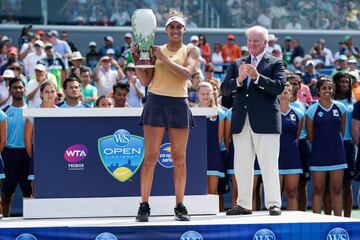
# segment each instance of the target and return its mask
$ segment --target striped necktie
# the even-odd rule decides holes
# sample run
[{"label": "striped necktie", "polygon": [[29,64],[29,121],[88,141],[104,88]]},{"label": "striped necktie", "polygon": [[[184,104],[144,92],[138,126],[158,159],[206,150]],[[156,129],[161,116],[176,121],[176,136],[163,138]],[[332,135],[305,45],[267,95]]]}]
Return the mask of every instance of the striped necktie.
[{"label": "striped necktie", "polygon": [[[251,64],[256,67],[257,67],[257,58],[255,57],[253,57],[251,61]],[[247,80],[247,86],[248,88],[250,84],[252,80],[251,81],[250,75]]]}]

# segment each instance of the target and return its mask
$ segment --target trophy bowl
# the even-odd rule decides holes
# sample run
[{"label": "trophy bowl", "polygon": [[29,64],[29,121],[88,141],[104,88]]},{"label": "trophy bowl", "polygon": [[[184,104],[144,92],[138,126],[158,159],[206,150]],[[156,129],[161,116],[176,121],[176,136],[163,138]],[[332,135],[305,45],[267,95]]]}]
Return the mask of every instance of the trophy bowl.
[{"label": "trophy bowl", "polygon": [[131,23],[135,41],[138,47],[138,52],[133,54],[134,64],[136,68],[151,68],[155,67],[155,57],[152,55],[151,48],[154,44],[154,40],[156,27],[156,17],[151,9],[136,9],[132,16]]}]

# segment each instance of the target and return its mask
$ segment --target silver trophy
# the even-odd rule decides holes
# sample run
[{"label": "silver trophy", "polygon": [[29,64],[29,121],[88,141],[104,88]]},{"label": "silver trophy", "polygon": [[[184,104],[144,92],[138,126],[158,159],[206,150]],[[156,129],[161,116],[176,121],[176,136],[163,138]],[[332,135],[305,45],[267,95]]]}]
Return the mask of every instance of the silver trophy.
[{"label": "silver trophy", "polygon": [[151,9],[137,9],[132,16],[132,21],[131,19],[133,33],[134,35],[135,41],[138,47],[138,52],[133,54],[134,63],[136,68],[150,68],[155,67],[155,57],[152,55],[151,48],[154,44],[154,40],[156,27],[156,17]]}]

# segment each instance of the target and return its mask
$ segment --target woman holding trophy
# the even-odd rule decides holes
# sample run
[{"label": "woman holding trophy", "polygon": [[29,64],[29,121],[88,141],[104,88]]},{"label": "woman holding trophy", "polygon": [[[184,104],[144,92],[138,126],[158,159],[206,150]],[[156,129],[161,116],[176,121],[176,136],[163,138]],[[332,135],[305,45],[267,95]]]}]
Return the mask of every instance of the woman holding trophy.
[{"label": "woman holding trophy", "polygon": [[[143,65],[141,47],[141,42],[137,41],[137,45],[132,47],[132,52],[135,64],[136,73],[143,85],[148,86],[148,93],[147,100],[140,119],[140,124],[143,125],[145,148],[145,156],[141,170],[141,193],[142,201],[139,208],[136,220],[140,222],[147,222],[150,214],[150,208],[148,202],[152,186],[154,170],[158,159],[160,146],[166,129],[167,129],[171,145],[171,151],[174,168],[174,185],[176,197],[176,205],[174,209],[175,219],[179,221],[189,221],[190,217],[183,203],[186,183],[186,149],[188,138],[190,128],[194,127],[194,121],[191,112],[189,108],[187,88],[187,79],[197,70],[199,55],[195,48],[187,46],[183,44],[183,35],[185,31],[185,19],[181,13],[171,9],[165,25],[165,30],[168,36],[168,41],[165,45],[159,46],[152,46],[150,49],[150,61],[155,59],[155,66],[151,68]],[[135,38],[137,36],[133,21],[133,26]],[[136,66],[138,61],[140,64]]]}]

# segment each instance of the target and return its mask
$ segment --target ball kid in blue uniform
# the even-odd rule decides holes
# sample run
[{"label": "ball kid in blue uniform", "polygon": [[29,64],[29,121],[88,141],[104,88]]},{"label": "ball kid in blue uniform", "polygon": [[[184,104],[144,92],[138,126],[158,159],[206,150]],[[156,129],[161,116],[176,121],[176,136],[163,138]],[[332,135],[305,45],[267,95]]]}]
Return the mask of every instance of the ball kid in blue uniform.
[{"label": "ball kid in blue uniform", "polygon": [[[33,140],[34,142],[33,135],[34,131],[33,126],[33,118],[28,118],[25,120],[24,135],[24,140],[25,148],[27,153],[30,158],[29,174],[28,179],[29,180],[33,181],[34,179],[34,171]],[[57,92],[56,87],[54,83],[48,80],[45,80],[40,86],[40,96],[42,100],[41,105],[40,103],[40,108],[58,108],[55,104],[57,96]]]},{"label": "ball kid in blue uniform", "polygon": [[299,175],[303,173],[302,165],[298,147],[298,141],[304,120],[304,116],[302,112],[296,108],[289,105],[292,94],[291,86],[289,82],[285,82],[285,87],[280,97],[280,104],[282,124],[282,132],[280,136],[279,170],[279,174],[281,189],[285,189],[287,201],[287,210],[298,210],[298,204],[297,193],[299,179]]},{"label": "ball kid in blue uniform", "polygon": [[[351,212],[353,205],[353,201],[352,180],[354,179],[355,171],[355,150],[354,145],[352,139],[351,128],[352,114],[354,106],[352,100],[352,91],[351,84],[352,86],[351,76],[346,73],[338,72],[333,76],[333,80],[335,85],[335,92],[334,99],[344,104],[346,108],[346,124],[345,133],[343,139],[346,156],[348,168],[344,171],[343,190],[343,195],[344,193],[343,201],[344,217],[351,217]],[[328,206],[331,207],[331,202]]]},{"label": "ball kid in blue uniform", "polygon": [[[218,108],[218,114],[219,122],[218,133],[220,145],[220,150],[222,162],[222,167],[223,165],[225,177],[219,178],[218,187],[217,191],[219,196],[219,210],[222,212],[226,211],[225,210],[225,203],[224,194],[225,194],[230,191],[229,190],[229,177],[226,173],[225,166],[226,163],[227,149],[225,145],[224,139],[226,115],[227,108],[221,106],[220,87],[220,83],[218,79],[212,78],[210,78],[205,81],[211,84],[213,88],[214,96],[215,101]],[[211,71],[211,67],[209,64],[209,68],[205,69]]]},{"label": "ball kid in blue uniform", "polygon": [[332,99],[335,87],[332,80],[329,77],[321,76],[316,84],[316,88],[319,94],[320,98],[318,102],[309,107],[306,113],[306,126],[309,139],[312,143],[312,149],[310,159],[310,170],[312,173],[313,185],[312,207],[314,213],[321,213],[325,184],[327,173],[329,173],[330,188],[332,207],[336,216],[341,216],[343,203],[342,196],[342,184],[344,171],[347,167],[347,162],[342,137],[345,133],[346,119],[346,108],[343,104]]},{"label": "ball kid in blue uniform", "polygon": [[[306,211],[307,207],[307,183],[311,178],[309,166],[310,150],[310,143],[307,138],[307,134],[305,124],[305,119],[303,125],[298,142],[298,146],[303,172],[300,176],[298,186],[298,210],[302,211]],[[290,101],[290,106],[296,108],[302,112],[304,116],[306,111],[308,107],[307,103],[301,102],[303,101],[298,100],[298,92],[301,86],[301,77],[297,74],[287,76],[287,80],[292,87],[292,95]]]},{"label": "ball kid in blue uniform", "polygon": [[[219,116],[214,116],[207,119],[207,159],[208,191],[209,194],[217,194],[218,183],[219,179],[225,177],[224,166],[221,157],[219,141]],[[216,102],[214,96],[213,87],[210,83],[206,82],[202,82],[198,85],[197,94],[199,100],[198,107],[217,107]]]},{"label": "ball kid in blue uniform", "polygon": [[23,117],[23,109],[27,107],[24,102],[25,90],[25,85],[23,81],[17,78],[15,78],[9,82],[10,93],[13,99],[12,104],[3,109],[7,116],[6,120],[7,122],[7,138],[6,145],[2,153],[4,164],[5,177],[2,191],[1,200],[2,200],[4,216],[7,217],[10,215],[10,208],[13,195],[18,184],[19,185],[24,197],[31,197],[32,189],[28,177],[30,160],[26,152],[24,144],[24,128],[25,120]]}]

